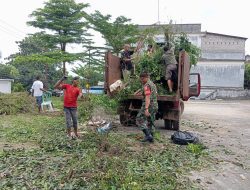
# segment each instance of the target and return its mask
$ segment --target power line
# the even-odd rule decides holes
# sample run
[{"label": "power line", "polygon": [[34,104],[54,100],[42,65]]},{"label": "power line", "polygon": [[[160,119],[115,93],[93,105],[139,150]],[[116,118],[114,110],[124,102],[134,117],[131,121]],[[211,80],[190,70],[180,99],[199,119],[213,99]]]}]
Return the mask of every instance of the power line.
[{"label": "power line", "polygon": [[10,30],[10,29],[5,27],[5,26],[0,25],[0,29],[3,29],[1,30],[10,35],[12,35],[19,38],[23,38],[23,36],[22,36],[18,33],[16,31]]},{"label": "power line", "polygon": [[3,24],[4,23],[15,30],[26,35],[26,33],[21,30],[20,30],[14,26],[5,21],[1,19],[0,20]]},{"label": "power line", "polygon": [[16,39],[17,38],[24,38],[18,34],[12,32],[5,28],[1,26],[0,25],[0,30],[3,32]]},{"label": "power line", "polygon": [[158,24],[160,24],[159,11],[159,0],[158,1]]}]

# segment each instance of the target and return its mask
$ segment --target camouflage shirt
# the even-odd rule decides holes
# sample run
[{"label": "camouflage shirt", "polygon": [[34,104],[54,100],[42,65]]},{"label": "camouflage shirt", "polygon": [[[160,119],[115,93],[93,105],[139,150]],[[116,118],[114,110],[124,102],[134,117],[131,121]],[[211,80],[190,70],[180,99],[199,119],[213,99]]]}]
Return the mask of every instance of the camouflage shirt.
[{"label": "camouflage shirt", "polygon": [[177,65],[177,63],[174,53],[174,49],[172,48],[166,52],[162,55],[162,75],[165,76],[166,76],[168,72],[167,69],[168,65]]},{"label": "camouflage shirt", "polygon": [[158,109],[157,94],[157,89],[154,83],[150,80],[148,80],[146,84],[143,86],[142,90],[143,94],[142,94],[144,98],[143,101],[142,106],[145,107],[145,97],[146,97],[145,93],[145,89],[149,88],[151,93],[150,96],[150,103],[149,108],[152,108],[156,110]]},{"label": "camouflage shirt", "polygon": [[177,64],[176,57],[175,59],[174,49],[171,48],[171,49],[164,53],[162,57],[163,66],[164,64],[165,66],[171,64]]}]

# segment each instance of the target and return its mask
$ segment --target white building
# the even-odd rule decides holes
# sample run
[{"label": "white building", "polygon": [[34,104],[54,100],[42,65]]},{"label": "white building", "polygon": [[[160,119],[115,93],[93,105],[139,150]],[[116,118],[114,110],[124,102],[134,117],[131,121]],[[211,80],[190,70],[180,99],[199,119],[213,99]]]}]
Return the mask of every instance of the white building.
[{"label": "white building", "polygon": [[[201,84],[202,90],[205,94],[216,91],[217,95],[221,93],[218,92],[222,89],[224,90],[228,89],[229,93],[232,89],[235,90],[244,90],[244,73],[245,51],[245,43],[247,38],[209,32],[201,32],[201,24],[174,24],[170,26],[173,33],[177,34],[183,33],[187,34],[189,41],[196,46],[201,49],[201,56],[196,66],[191,67],[191,72],[196,73],[200,73],[201,77]],[[142,25],[137,27],[141,30],[148,28],[157,28],[159,32],[155,37],[157,42],[164,43],[164,25]]]},{"label": "white building", "polygon": [[201,32],[201,35],[199,36],[201,43],[201,56],[196,66],[191,69],[192,72],[196,72],[200,73],[202,80],[202,84],[201,84],[203,88],[215,88],[213,89],[222,88],[227,88],[244,89],[244,73],[245,51],[245,43],[248,38],[241,37],[222,34],[207,32]]},{"label": "white building", "polygon": [[14,80],[12,79],[0,79],[0,93],[11,93],[11,85],[13,81],[14,83]]}]

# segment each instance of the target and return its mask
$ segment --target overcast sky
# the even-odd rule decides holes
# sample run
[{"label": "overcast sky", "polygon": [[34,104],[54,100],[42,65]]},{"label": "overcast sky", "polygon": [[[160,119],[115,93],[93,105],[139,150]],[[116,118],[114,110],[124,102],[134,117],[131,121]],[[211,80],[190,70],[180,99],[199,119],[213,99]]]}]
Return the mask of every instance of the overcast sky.
[{"label": "overcast sky", "polygon": [[[158,22],[158,14],[160,23],[168,23],[171,19],[177,24],[200,23],[202,24],[202,31],[206,31],[211,32],[250,38],[250,30],[248,19],[250,0],[231,0],[233,1],[225,0],[147,0],[85,0],[75,0],[78,2],[89,3],[91,7],[85,10],[90,13],[97,9],[104,14],[111,14],[115,18],[121,15],[131,19],[133,24],[152,24]],[[26,22],[31,19],[27,16],[38,8],[43,7],[44,0],[1,0],[0,11],[0,49],[3,58],[8,56],[13,53],[17,52],[18,48],[15,42],[21,40],[29,33],[33,33],[37,31],[33,28],[26,25]],[[250,54],[250,39],[246,40],[246,54]],[[95,38],[97,42],[100,41],[100,38]],[[159,13],[158,10],[158,1],[159,3]]]}]

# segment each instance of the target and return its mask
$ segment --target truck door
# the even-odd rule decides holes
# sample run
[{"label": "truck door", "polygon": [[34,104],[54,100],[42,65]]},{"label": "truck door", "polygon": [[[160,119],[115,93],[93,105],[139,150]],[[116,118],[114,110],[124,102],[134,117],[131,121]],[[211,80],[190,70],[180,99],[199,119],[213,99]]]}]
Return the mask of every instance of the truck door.
[{"label": "truck door", "polygon": [[109,50],[105,55],[105,75],[104,90],[106,94],[111,95],[109,88],[109,86],[118,80],[121,80],[122,72],[121,74],[120,59],[118,56],[112,55],[112,54]]},{"label": "truck door", "polygon": [[198,73],[190,73],[189,84],[189,97],[193,96],[198,97],[200,94],[200,89],[201,85],[200,74]]},{"label": "truck door", "polygon": [[186,51],[181,51],[179,55],[178,73],[178,84],[180,93],[180,97],[185,101],[189,99],[189,83],[190,65],[190,61],[189,56]]},{"label": "truck door", "polygon": [[179,66],[178,76],[180,76],[178,80],[179,87],[180,93],[181,98],[185,101],[186,101],[192,96],[198,97],[200,93],[200,88],[201,84],[200,75],[199,73],[190,73],[190,59],[188,54],[184,51],[181,51],[179,57],[179,63],[178,68]]}]

